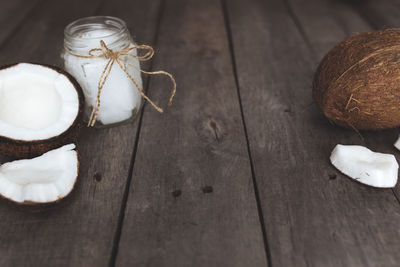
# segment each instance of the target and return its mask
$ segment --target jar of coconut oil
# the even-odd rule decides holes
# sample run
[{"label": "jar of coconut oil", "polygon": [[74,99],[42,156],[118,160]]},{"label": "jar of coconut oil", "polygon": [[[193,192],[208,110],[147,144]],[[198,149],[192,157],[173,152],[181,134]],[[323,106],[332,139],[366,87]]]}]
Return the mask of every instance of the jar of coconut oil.
[{"label": "jar of coconut oil", "polygon": [[[85,119],[88,121],[94,107],[97,106],[97,98],[100,97],[100,102],[94,127],[110,126],[135,119],[141,107],[142,98],[136,86],[142,88],[142,83],[139,60],[133,56],[124,54],[119,56],[119,61],[122,65],[122,67],[115,62],[107,75],[107,66],[111,59],[106,57],[89,56],[91,55],[98,55],[101,48],[101,40],[111,51],[120,51],[127,48],[136,46],[135,45],[124,21],[115,17],[103,16],[97,16],[79,19],[73,22],[66,27],[64,33],[64,49],[62,53],[62,58],[64,62],[64,67],[69,73],[73,75],[81,86],[84,92],[86,105],[85,112]],[[98,96],[99,87],[99,82],[102,78],[105,82]],[[131,49],[130,54],[137,55],[136,49]],[[97,48],[96,54],[92,50]],[[130,78],[125,71],[129,72]],[[136,83],[131,82],[133,78]]]}]

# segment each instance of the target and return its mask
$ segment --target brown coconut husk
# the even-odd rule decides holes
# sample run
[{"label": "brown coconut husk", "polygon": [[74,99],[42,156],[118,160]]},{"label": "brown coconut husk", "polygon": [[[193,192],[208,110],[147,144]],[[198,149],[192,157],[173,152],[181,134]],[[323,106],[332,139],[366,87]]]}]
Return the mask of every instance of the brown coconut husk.
[{"label": "brown coconut husk", "polygon": [[[84,97],[83,90],[75,79],[70,74],[58,67],[44,64],[38,64],[52,69],[66,76],[74,86],[78,94],[79,100],[79,111],[72,125],[65,131],[59,135],[43,140],[38,140],[26,141],[9,138],[0,135],[0,154],[15,158],[30,158],[35,157],[67,144],[76,142],[79,131],[82,125],[84,105]],[[8,68],[18,64],[18,63],[13,64],[0,67],[0,70]],[[34,65],[38,63],[30,63]]]},{"label": "brown coconut husk", "polygon": [[400,126],[400,30],[394,29],[383,30],[358,34],[351,37],[335,46],[322,60],[314,76],[313,89],[313,97],[318,106],[329,120],[338,125],[357,130],[379,130],[392,128]]}]

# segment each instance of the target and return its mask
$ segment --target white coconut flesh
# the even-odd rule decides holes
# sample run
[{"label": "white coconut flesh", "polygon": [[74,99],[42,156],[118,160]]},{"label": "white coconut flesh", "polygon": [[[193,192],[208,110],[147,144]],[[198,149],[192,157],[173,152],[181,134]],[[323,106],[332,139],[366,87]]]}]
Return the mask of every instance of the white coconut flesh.
[{"label": "white coconut flesh", "polygon": [[49,67],[33,64],[25,63],[21,63],[10,67],[0,70],[0,136],[23,141],[44,140],[59,135],[64,132],[74,123],[79,111],[79,96],[74,86],[66,76]]},{"label": "white coconut flesh", "polygon": [[343,173],[353,179],[359,182],[370,186],[382,188],[390,188],[396,185],[398,177],[398,163],[393,155],[374,152],[363,146],[349,145],[342,145],[338,144],[333,150],[330,159],[332,164]]},{"label": "white coconut flesh", "polygon": [[400,150],[400,135],[394,144],[395,147],[399,150]]},{"label": "white coconut flesh", "polygon": [[0,194],[4,197],[16,202],[44,203],[53,202],[63,198],[71,192],[78,176],[78,156],[74,144],[70,144],[48,152],[38,157],[31,159],[18,160],[7,163],[0,166]]}]

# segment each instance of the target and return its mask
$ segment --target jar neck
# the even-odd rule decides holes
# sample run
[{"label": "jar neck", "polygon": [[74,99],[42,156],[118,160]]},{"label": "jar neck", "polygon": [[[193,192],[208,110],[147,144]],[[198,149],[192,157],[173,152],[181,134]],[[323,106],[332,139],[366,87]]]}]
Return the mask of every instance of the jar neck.
[{"label": "jar neck", "polygon": [[103,40],[107,47],[115,51],[121,50],[127,46],[132,42],[130,34],[126,26],[125,22],[118,18],[106,16],[96,16],[92,17],[88,17],[77,20],[67,26],[64,31],[64,48],[67,52],[79,55],[88,55],[89,50],[96,48],[100,48],[100,41]]}]

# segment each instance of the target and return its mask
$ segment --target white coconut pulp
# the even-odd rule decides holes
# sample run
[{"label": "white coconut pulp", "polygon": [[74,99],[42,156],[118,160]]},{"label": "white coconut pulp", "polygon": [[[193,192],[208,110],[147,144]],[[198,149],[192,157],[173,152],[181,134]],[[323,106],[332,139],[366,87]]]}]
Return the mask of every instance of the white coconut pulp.
[{"label": "white coconut pulp", "polygon": [[399,150],[400,150],[400,135],[394,144],[395,147]]},{"label": "white coconut pulp", "polygon": [[79,96],[74,86],[66,76],[48,67],[34,64],[22,63],[0,70],[0,135],[8,138],[27,141],[34,140],[44,140],[59,135],[68,129],[73,123],[79,111]]},{"label": "white coconut pulp", "polygon": [[[105,125],[124,121],[130,118],[140,108],[141,100],[141,96],[137,89],[124,71],[120,67],[116,62],[114,64],[101,92],[101,103],[97,119],[100,122]],[[87,118],[96,102],[99,80],[108,61],[106,58],[85,58],[77,57],[65,51],[64,56],[64,61],[65,69],[75,77],[83,89],[88,110],[85,112]],[[72,52],[75,54],[87,56],[89,51],[94,48],[100,48],[100,40],[104,40],[107,46],[111,49],[118,50],[122,49],[124,45],[118,42],[118,36],[115,31],[101,28],[93,28],[73,38],[78,43]],[[122,59],[137,68],[132,67],[121,62],[128,72],[134,79],[140,88],[142,88],[142,81],[139,69],[140,65],[138,60],[129,56],[121,56]],[[131,53],[136,54],[136,50],[132,50]],[[130,43],[131,47],[136,44]]]},{"label": "white coconut pulp", "polygon": [[73,188],[78,175],[78,158],[77,153],[74,149],[76,145],[70,144],[48,152],[38,157],[31,159],[18,160],[0,165],[0,194],[4,197],[16,202],[21,202],[46,203],[55,201],[63,198],[69,194]]},{"label": "white coconut pulp", "polygon": [[359,182],[370,186],[384,188],[390,188],[396,185],[398,177],[398,163],[393,155],[374,152],[363,146],[349,145],[342,145],[338,144],[332,152],[330,159],[332,164],[343,173]]}]

